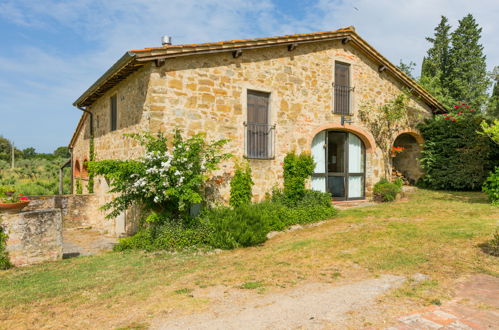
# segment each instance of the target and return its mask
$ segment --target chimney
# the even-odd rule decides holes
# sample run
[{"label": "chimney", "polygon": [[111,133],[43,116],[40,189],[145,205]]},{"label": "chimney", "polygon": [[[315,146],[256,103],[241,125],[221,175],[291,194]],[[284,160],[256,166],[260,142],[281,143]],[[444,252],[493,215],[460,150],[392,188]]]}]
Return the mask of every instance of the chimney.
[{"label": "chimney", "polygon": [[162,39],[162,44],[163,46],[167,46],[172,44],[172,40],[171,36],[165,35],[163,35],[161,41]]}]

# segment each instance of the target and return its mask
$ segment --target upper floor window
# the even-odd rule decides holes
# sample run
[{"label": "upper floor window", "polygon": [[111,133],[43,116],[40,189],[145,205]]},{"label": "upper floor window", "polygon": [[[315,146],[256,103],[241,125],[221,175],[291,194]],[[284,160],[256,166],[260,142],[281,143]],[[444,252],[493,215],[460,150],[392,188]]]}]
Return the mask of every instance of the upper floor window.
[{"label": "upper floor window", "polygon": [[247,158],[264,159],[268,159],[273,158],[274,140],[274,126],[270,124],[270,114],[269,109],[270,93],[248,90],[247,93],[247,120],[245,123],[245,149]]},{"label": "upper floor window", "polygon": [[115,131],[117,128],[117,96],[115,95],[110,98],[110,115],[111,131]]},{"label": "upper floor window", "polygon": [[334,105],[333,112],[336,114],[349,115],[351,114],[350,93],[353,89],[350,85],[350,66],[351,65],[339,62],[335,62],[335,79],[333,84],[334,88]]}]

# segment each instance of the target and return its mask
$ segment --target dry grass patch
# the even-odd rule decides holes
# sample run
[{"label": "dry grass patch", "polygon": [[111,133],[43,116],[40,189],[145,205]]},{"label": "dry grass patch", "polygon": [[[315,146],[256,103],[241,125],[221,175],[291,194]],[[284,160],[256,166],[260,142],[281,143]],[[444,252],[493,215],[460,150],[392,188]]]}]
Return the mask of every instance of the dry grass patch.
[{"label": "dry grass patch", "polygon": [[383,204],[372,207],[342,211],[339,216],[321,225],[279,235],[260,246],[212,254],[188,252],[182,253],[108,253],[97,256],[72,259],[26,268],[0,272],[0,327],[33,327],[40,324],[56,327],[85,327],[97,325],[102,328],[143,326],[150,318],[171,313],[190,313],[208,308],[210,299],[199,299],[190,294],[190,290],[222,285],[233,288],[258,289],[249,291],[265,292],[280,290],[308,281],[347,283],[387,273],[409,276],[417,272],[429,275],[431,280],[418,283],[411,281],[385,299],[399,302],[408,300],[421,304],[444,299],[450,295],[453,281],[460,276],[480,272],[499,276],[499,259],[483,253],[478,245],[491,238],[499,215],[499,208],[488,205],[482,193],[467,193],[420,191],[410,196],[407,202]]}]

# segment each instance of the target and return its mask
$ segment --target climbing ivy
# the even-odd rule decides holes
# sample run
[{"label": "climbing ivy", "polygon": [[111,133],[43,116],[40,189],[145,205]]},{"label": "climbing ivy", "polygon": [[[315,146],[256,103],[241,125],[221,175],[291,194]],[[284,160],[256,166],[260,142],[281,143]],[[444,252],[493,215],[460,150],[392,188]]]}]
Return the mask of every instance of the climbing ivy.
[{"label": "climbing ivy", "polygon": [[391,171],[391,160],[390,153],[393,139],[395,138],[395,134],[405,127],[409,126],[413,119],[421,119],[419,118],[410,118],[408,111],[410,97],[408,92],[404,91],[388,102],[381,105],[369,102],[360,106],[359,113],[360,118],[367,126],[371,132],[377,145],[381,149],[385,165],[385,176],[389,176]]}]

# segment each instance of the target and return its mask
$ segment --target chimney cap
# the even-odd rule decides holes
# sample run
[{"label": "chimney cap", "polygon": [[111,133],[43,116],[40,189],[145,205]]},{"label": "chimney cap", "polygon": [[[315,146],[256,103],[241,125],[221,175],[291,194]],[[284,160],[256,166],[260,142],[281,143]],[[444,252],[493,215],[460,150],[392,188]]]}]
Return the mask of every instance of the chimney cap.
[{"label": "chimney cap", "polygon": [[171,45],[172,43],[172,37],[167,35],[163,35],[161,39],[163,47],[164,46]]}]

